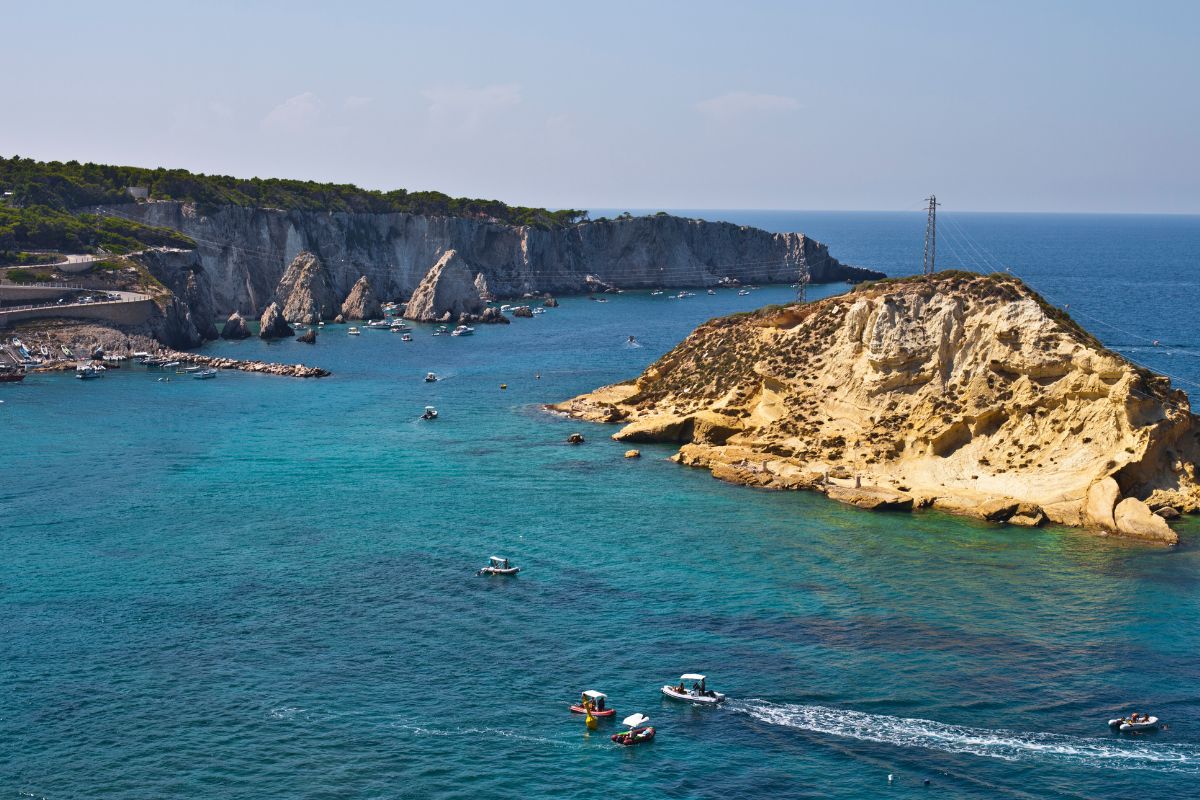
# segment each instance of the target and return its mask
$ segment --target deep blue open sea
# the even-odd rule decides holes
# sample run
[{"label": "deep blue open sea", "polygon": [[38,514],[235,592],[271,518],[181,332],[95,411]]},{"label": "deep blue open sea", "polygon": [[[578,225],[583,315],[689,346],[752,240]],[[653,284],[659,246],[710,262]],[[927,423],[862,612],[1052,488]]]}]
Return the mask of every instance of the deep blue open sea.
[{"label": "deep blue open sea", "polygon": [[[325,327],[318,343],[212,343],[206,352],[325,365],[335,375],[316,382],[224,372],[215,380],[157,382],[157,373],[125,368],[93,382],[42,374],[0,392],[0,798],[594,798],[1195,797],[1200,779],[1200,524],[1185,520],[1178,550],[1143,547],[1059,528],[1016,530],[934,513],[873,515],[806,493],[775,493],[728,485],[665,460],[672,448],[645,445],[641,460],[625,460],[609,429],[548,416],[538,406],[634,375],[708,317],[788,299],[787,287],[764,287],[745,298],[729,291],[679,300],[631,292],[603,304],[572,297],[540,317],[480,329],[474,338],[434,337],[422,326],[410,345],[391,333]],[[1200,385],[1200,217],[943,214],[939,267],[1011,267],[1113,347],[1195,389]],[[811,234],[844,261],[904,275],[920,267],[924,214],[705,212],[706,216]],[[592,734],[565,708],[586,687],[604,690],[620,713],[647,712],[660,733],[652,745],[623,749],[610,744],[611,721]],[[657,688],[685,671],[700,671],[731,698],[723,708],[697,708],[662,700]],[[1171,727],[1153,736],[1113,735],[1105,720],[1132,709],[1158,713]],[[476,578],[475,569],[496,552],[525,567],[517,579]],[[427,403],[443,414],[433,424],[416,419]],[[563,444],[573,430],[588,437],[583,447]]]}]

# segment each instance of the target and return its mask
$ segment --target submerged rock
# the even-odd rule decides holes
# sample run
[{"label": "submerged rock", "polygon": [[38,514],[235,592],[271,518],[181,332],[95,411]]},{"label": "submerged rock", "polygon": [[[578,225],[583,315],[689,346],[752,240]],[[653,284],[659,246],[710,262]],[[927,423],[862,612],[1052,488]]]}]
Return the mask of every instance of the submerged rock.
[{"label": "submerged rock", "polygon": [[[931,277],[866,284],[848,294],[709,321],[632,381],[602,388],[554,407],[579,419],[623,423],[616,440],[679,443],[678,462],[708,469],[718,478],[759,486],[824,490],[831,498],[868,508],[933,508],[1016,525],[1037,526],[1046,521],[1088,527],[1167,544],[1178,539],[1153,508],[1200,511],[1196,466],[1200,459],[1200,419],[1191,414],[1186,395],[1110,350],[1012,276],[942,273]],[[857,485],[829,484],[853,477]]]},{"label": "submerged rock", "polygon": [[228,340],[239,340],[249,338],[251,334],[245,320],[238,312],[234,311],[226,321],[221,332],[221,338]]},{"label": "submerged rock", "polygon": [[260,338],[265,339],[285,338],[293,335],[294,331],[288,324],[281,313],[278,304],[273,302],[266,309],[260,319]]}]

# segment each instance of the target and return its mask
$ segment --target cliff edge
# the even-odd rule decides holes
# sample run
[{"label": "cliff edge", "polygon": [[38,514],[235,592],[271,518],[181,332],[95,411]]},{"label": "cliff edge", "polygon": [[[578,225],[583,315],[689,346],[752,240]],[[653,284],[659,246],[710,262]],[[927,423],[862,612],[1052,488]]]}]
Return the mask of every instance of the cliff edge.
[{"label": "cliff edge", "polygon": [[1179,541],[1163,517],[1200,510],[1196,465],[1200,457],[1200,426],[1183,391],[1112,352],[1013,276],[942,273],[932,277],[883,281],[814,303],[771,308],[706,322],[633,381],[603,388],[553,407],[579,419],[625,424],[612,438],[632,442],[678,442],[678,462],[711,470],[715,477],[756,486],[818,490],[835,499],[865,507],[905,509],[928,506],[999,522],[1034,526],[1046,520],[1168,544]]}]

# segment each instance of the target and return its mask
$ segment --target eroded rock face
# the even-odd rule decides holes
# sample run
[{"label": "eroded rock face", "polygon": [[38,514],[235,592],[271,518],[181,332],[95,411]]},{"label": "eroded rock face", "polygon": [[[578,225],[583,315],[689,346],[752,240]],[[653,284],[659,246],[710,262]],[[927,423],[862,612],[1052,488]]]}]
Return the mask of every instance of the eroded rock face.
[{"label": "eroded rock face", "polygon": [[245,320],[239,313],[235,311],[229,317],[226,321],[221,332],[221,338],[228,340],[239,340],[248,338],[251,335]]},{"label": "eroded rock face", "polygon": [[514,317],[523,318],[533,318],[532,308],[530,306],[522,305],[523,306],[518,306],[512,309],[512,313]]},{"label": "eroded rock face", "polygon": [[342,321],[347,320],[364,320],[382,318],[383,314],[382,308],[374,293],[370,281],[364,274],[358,280],[342,304],[338,318]]},{"label": "eroded rock face", "polygon": [[424,322],[449,321],[464,314],[479,315],[485,307],[475,283],[475,275],[470,266],[453,250],[447,250],[433,265],[417,287],[405,308],[404,318]]},{"label": "eroded rock face", "polygon": [[929,506],[995,521],[1030,526],[1050,521],[1169,543],[1174,535],[1152,508],[1200,511],[1200,490],[1195,479],[1200,425],[1183,393],[1111,352],[1012,276],[945,273],[929,279],[889,281],[821,301],[709,321],[633,381],[603,388],[555,407],[583,420],[625,423],[615,439],[680,443],[678,462],[708,469],[722,479],[771,488],[809,488],[860,506],[894,508]]},{"label": "eroded rock face", "polygon": [[1133,497],[1122,499],[1117,505],[1114,515],[1117,532],[1132,537],[1171,545],[1178,544],[1178,535],[1171,529],[1163,518],[1153,513],[1145,503]]},{"label": "eroded rock face", "polygon": [[271,303],[264,312],[260,320],[260,328],[259,337],[265,339],[273,339],[293,336],[294,332],[283,316],[277,303]]},{"label": "eroded rock face", "polygon": [[671,266],[671,285],[700,287],[744,283],[789,283],[795,281],[798,264],[807,263],[814,283],[877,278],[881,274],[845,266],[822,244],[799,233],[773,233],[746,226],[669,216],[597,221],[547,230],[529,226],[510,226],[477,219],[397,213],[334,213],[227,206],[205,208],[179,201],[121,206],[119,214],[145,223],[175,229],[198,239],[197,257],[211,280],[215,308],[248,310],[256,314],[271,300],[292,258],[301,250],[318,254],[331,275],[336,297],[343,298],[362,274],[362,264],[388,265],[370,275],[377,297],[409,297],[441,254],[453,249],[472,266],[472,281],[482,274],[475,295],[487,292],[498,297],[519,297],[526,293],[576,294],[609,286],[656,289],[663,280],[663,266]]},{"label": "eroded rock face", "polygon": [[291,322],[314,324],[324,319],[331,319],[337,312],[334,291],[330,277],[319,259],[312,252],[302,251],[293,260],[280,280],[276,293],[276,301],[280,306],[284,319]]}]

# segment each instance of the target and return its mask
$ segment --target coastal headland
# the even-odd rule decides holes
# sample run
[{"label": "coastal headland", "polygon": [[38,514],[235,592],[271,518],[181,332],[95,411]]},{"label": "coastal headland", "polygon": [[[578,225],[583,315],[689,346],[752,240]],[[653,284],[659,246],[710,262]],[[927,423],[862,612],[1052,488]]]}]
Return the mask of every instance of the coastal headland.
[{"label": "coastal headland", "polygon": [[942,272],[931,277],[878,281],[811,304],[774,307],[706,322],[634,380],[599,389],[552,407],[579,419],[624,425],[612,438],[625,442],[679,443],[676,462],[710,470],[716,478],[754,486],[814,490],[840,501],[871,509],[933,508],[1009,524],[1035,526],[1047,521],[1167,544],[1179,541],[1166,519],[1200,509],[1196,465],[1200,458],[1200,421],[1191,412],[1187,396],[1168,381],[1105,349],[1095,338],[1013,276]]},{"label": "coastal headland", "polygon": [[[274,303],[288,323],[354,318],[376,311],[382,301],[417,304],[404,315],[421,321],[503,322],[485,306],[493,300],[638,289],[779,283],[859,281],[883,277],[881,272],[841,264],[824,245],[800,233],[772,233],[753,227],[657,214],[589,220],[587,212],[514,207],[495,201],[448,197],[436,192],[376,192],[343,185],[199,175],[180,170],[160,170],[0,158],[0,183],[18,189],[0,210],[0,264],[26,280],[61,280],[55,266],[64,254],[117,254],[116,263],[71,278],[92,281],[99,289],[116,290],[122,274],[157,301],[137,330],[174,349],[190,349],[221,336],[220,325],[233,315],[256,320]],[[54,263],[39,266],[36,254],[52,250]]]}]

